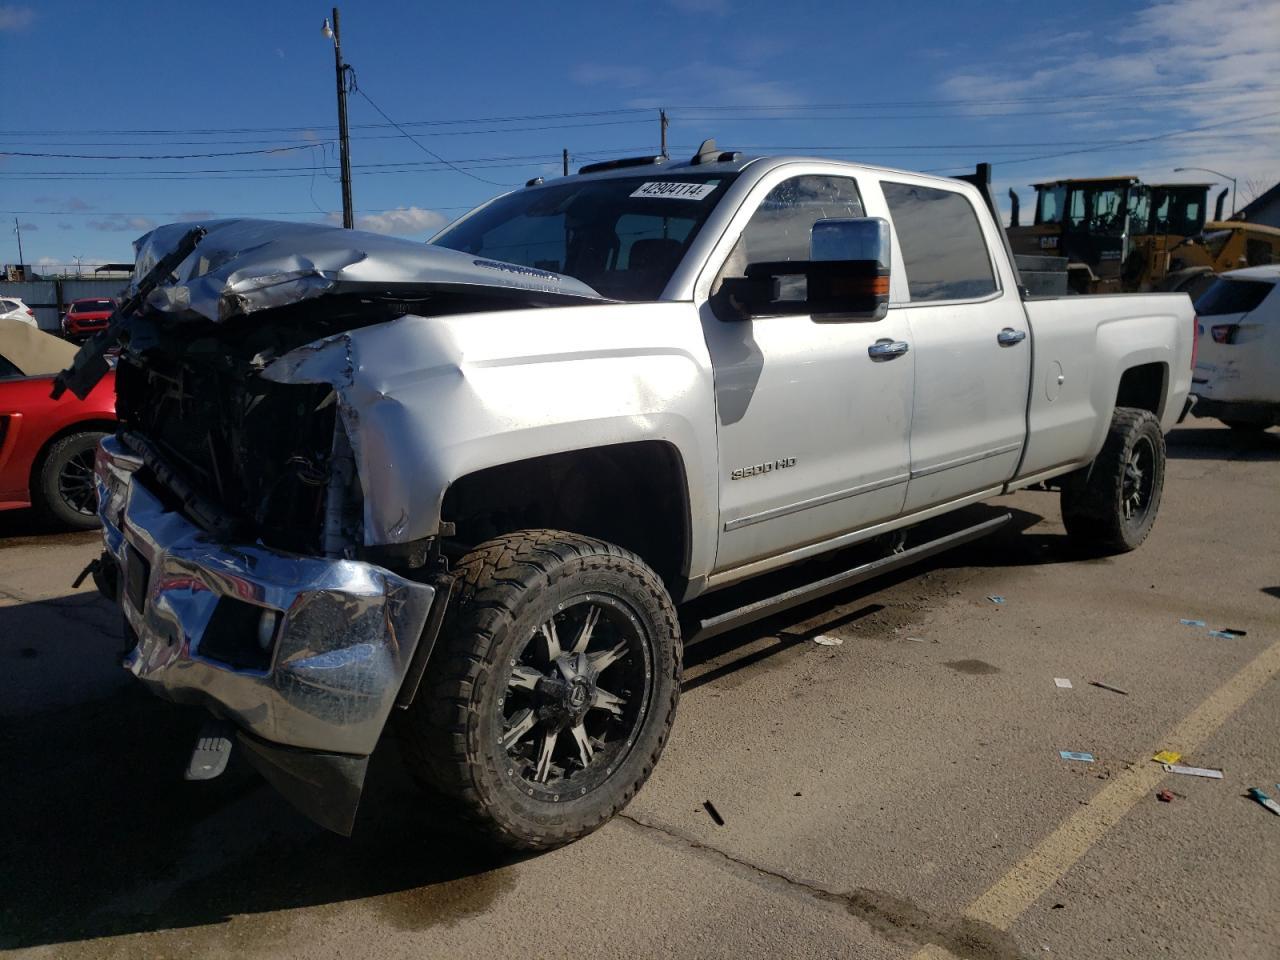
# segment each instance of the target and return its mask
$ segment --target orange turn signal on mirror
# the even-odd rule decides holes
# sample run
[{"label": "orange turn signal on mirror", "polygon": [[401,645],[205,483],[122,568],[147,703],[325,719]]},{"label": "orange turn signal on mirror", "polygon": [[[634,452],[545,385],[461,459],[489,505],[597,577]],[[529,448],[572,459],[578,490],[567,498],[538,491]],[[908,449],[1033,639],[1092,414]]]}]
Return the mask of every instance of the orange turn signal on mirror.
[{"label": "orange turn signal on mirror", "polygon": [[832,293],[840,295],[888,296],[889,292],[889,277],[869,277],[867,278],[840,278],[832,281]]}]

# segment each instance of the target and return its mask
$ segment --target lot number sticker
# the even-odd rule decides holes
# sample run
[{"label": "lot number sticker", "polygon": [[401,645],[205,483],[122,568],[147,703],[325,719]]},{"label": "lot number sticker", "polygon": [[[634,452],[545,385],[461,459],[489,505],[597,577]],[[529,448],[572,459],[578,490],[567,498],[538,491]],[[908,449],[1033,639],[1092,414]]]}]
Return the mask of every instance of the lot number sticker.
[{"label": "lot number sticker", "polygon": [[689,200],[701,200],[710,195],[716,189],[717,183],[665,182],[645,182],[629,196],[636,198],[657,198]]}]

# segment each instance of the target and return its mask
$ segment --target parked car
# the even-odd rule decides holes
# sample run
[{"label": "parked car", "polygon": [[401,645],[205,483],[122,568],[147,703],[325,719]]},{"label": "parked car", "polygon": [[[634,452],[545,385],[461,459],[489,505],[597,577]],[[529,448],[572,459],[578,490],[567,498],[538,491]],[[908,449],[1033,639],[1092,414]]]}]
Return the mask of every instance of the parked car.
[{"label": "parked car", "polygon": [[81,341],[106,327],[109,319],[116,309],[116,300],[109,298],[81,298],[71,302],[62,320],[62,332],[68,340]]},{"label": "parked car", "polygon": [[5,296],[0,298],[0,321],[7,320],[13,320],[37,327],[34,310],[30,308],[19,298]]},{"label": "parked car", "polygon": [[[128,429],[103,441],[97,463],[105,550],[97,575],[104,595],[119,602],[137,645],[125,666],[161,696],[208,705],[226,725],[201,736],[188,775],[217,775],[234,740],[288,798],[325,827],[350,832],[371,752],[393,716],[409,770],[508,847],[542,850],[587,835],[623,808],[649,776],[671,731],[680,690],[682,641],[722,632],[984,535],[1010,519],[1008,512],[976,521],[954,511],[1024,486],[1056,484],[1069,537],[1095,551],[1132,551],[1149,535],[1162,498],[1166,432],[1186,410],[1195,320],[1185,293],[1026,299],[984,177],[964,181],[821,159],[747,157],[706,144],[686,163],[653,156],[603,163],[493,199],[424,244],[319,225],[236,220],[159,227],[138,242],[136,275],[166,279],[123,324],[118,403]],[[857,543],[871,557],[774,596],[715,591]],[[101,369],[98,343],[81,357],[81,369]],[[952,513],[946,533],[925,522]]]},{"label": "parked car", "polygon": [[1280,423],[1280,263],[1236,270],[1219,276],[1195,304],[1200,330],[1198,357],[1193,377],[1192,393],[1198,398],[1192,412],[1199,417],[1216,418],[1237,431],[1261,431]]},{"label": "parked car", "polygon": [[56,402],[50,396],[54,375],[69,365],[77,349],[63,340],[18,321],[0,320],[0,510],[34,507],[49,520],[71,528],[91,528],[98,524],[93,473],[94,455],[99,440],[115,429],[115,402],[114,373],[108,373],[83,400],[66,393]]}]

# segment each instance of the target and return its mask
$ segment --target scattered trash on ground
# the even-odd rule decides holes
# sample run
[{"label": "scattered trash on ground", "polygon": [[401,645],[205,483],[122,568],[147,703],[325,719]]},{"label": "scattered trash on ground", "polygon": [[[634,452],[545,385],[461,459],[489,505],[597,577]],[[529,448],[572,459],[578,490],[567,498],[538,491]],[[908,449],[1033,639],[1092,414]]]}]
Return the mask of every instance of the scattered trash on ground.
[{"label": "scattered trash on ground", "polygon": [[1162,802],[1168,803],[1172,802],[1174,798],[1174,794],[1170,791],[1166,789],[1159,790],[1156,795],[1158,800]]},{"label": "scattered trash on ground", "polygon": [[1091,680],[1089,684],[1102,689],[1122,695],[1128,695],[1128,691],[1099,681]]},{"label": "scattered trash on ground", "polygon": [[1070,679],[1067,678],[1055,677],[1054,680],[1055,685],[1059,688],[1068,689],[1072,689],[1073,685]]},{"label": "scattered trash on ground", "polygon": [[820,645],[827,646],[837,646],[842,645],[843,639],[839,637],[824,635],[819,634],[813,638],[814,642]]},{"label": "scattered trash on ground", "polygon": [[1276,800],[1269,797],[1260,789],[1255,787],[1251,787],[1248,792],[1250,797],[1275,814],[1280,815],[1280,804]]},{"label": "scattered trash on ground", "polygon": [[1224,779],[1223,771],[1215,769],[1208,768],[1184,766],[1172,763],[1165,763],[1162,768],[1167,772],[1185,775],[1216,779]]},{"label": "scattered trash on ground", "polygon": [[1208,624],[1203,620],[1195,619],[1181,618],[1179,621],[1181,625],[1203,628]]},{"label": "scattered trash on ground", "polygon": [[1247,635],[1245,632],[1232,630],[1209,630],[1208,635],[1213,638],[1230,640],[1239,638]]},{"label": "scattered trash on ground", "polygon": [[1157,753],[1151,758],[1154,761],[1163,764],[1174,764],[1181,758],[1181,754],[1177,752],[1164,750]]},{"label": "scattered trash on ground", "polygon": [[1086,752],[1080,752],[1064,750],[1059,750],[1060,759],[1091,763],[1095,762],[1095,758],[1093,754]]},{"label": "scattered trash on ground", "polygon": [[1002,605],[1006,603],[1005,597],[998,595],[988,595],[987,599],[991,602],[998,605]]},{"label": "scattered trash on ground", "polygon": [[[926,643],[930,641],[925,638],[915,637],[907,637],[906,640],[917,643]],[[931,642],[939,642],[935,640]]]},{"label": "scattered trash on ground", "polygon": [[708,800],[703,803],[704,808],[711,817],[717,826],[725,826],[725,821],[711,801]]}]

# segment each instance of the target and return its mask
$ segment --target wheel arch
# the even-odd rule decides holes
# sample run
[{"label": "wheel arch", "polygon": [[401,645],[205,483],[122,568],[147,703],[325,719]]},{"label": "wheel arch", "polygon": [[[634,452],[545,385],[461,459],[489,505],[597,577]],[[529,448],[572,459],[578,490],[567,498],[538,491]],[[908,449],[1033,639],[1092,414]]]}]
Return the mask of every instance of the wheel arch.
[{"label": "wheel arch", "polygon": [[77,433],[99,431],[107,433],[114,433],[118,425],[116,421],[99,417],[93,417],[66,424],[44,439],[32,461],[28,479],[28,487],[34,494],[34,485],[52,447],[60,440]]},{"label": "wheel arch", "polygon": [[689,578],[692,556],[693,532],[686,464],[677,445],[668,441],[649,439],[577,449],[492,465],[463,475],[449,484],[441,500],[441,521],[452,525],[451,539],[458,550],[519,529],[559,529],[611,542],[634,552],[658,573],[675,597],[681,596]]}]

